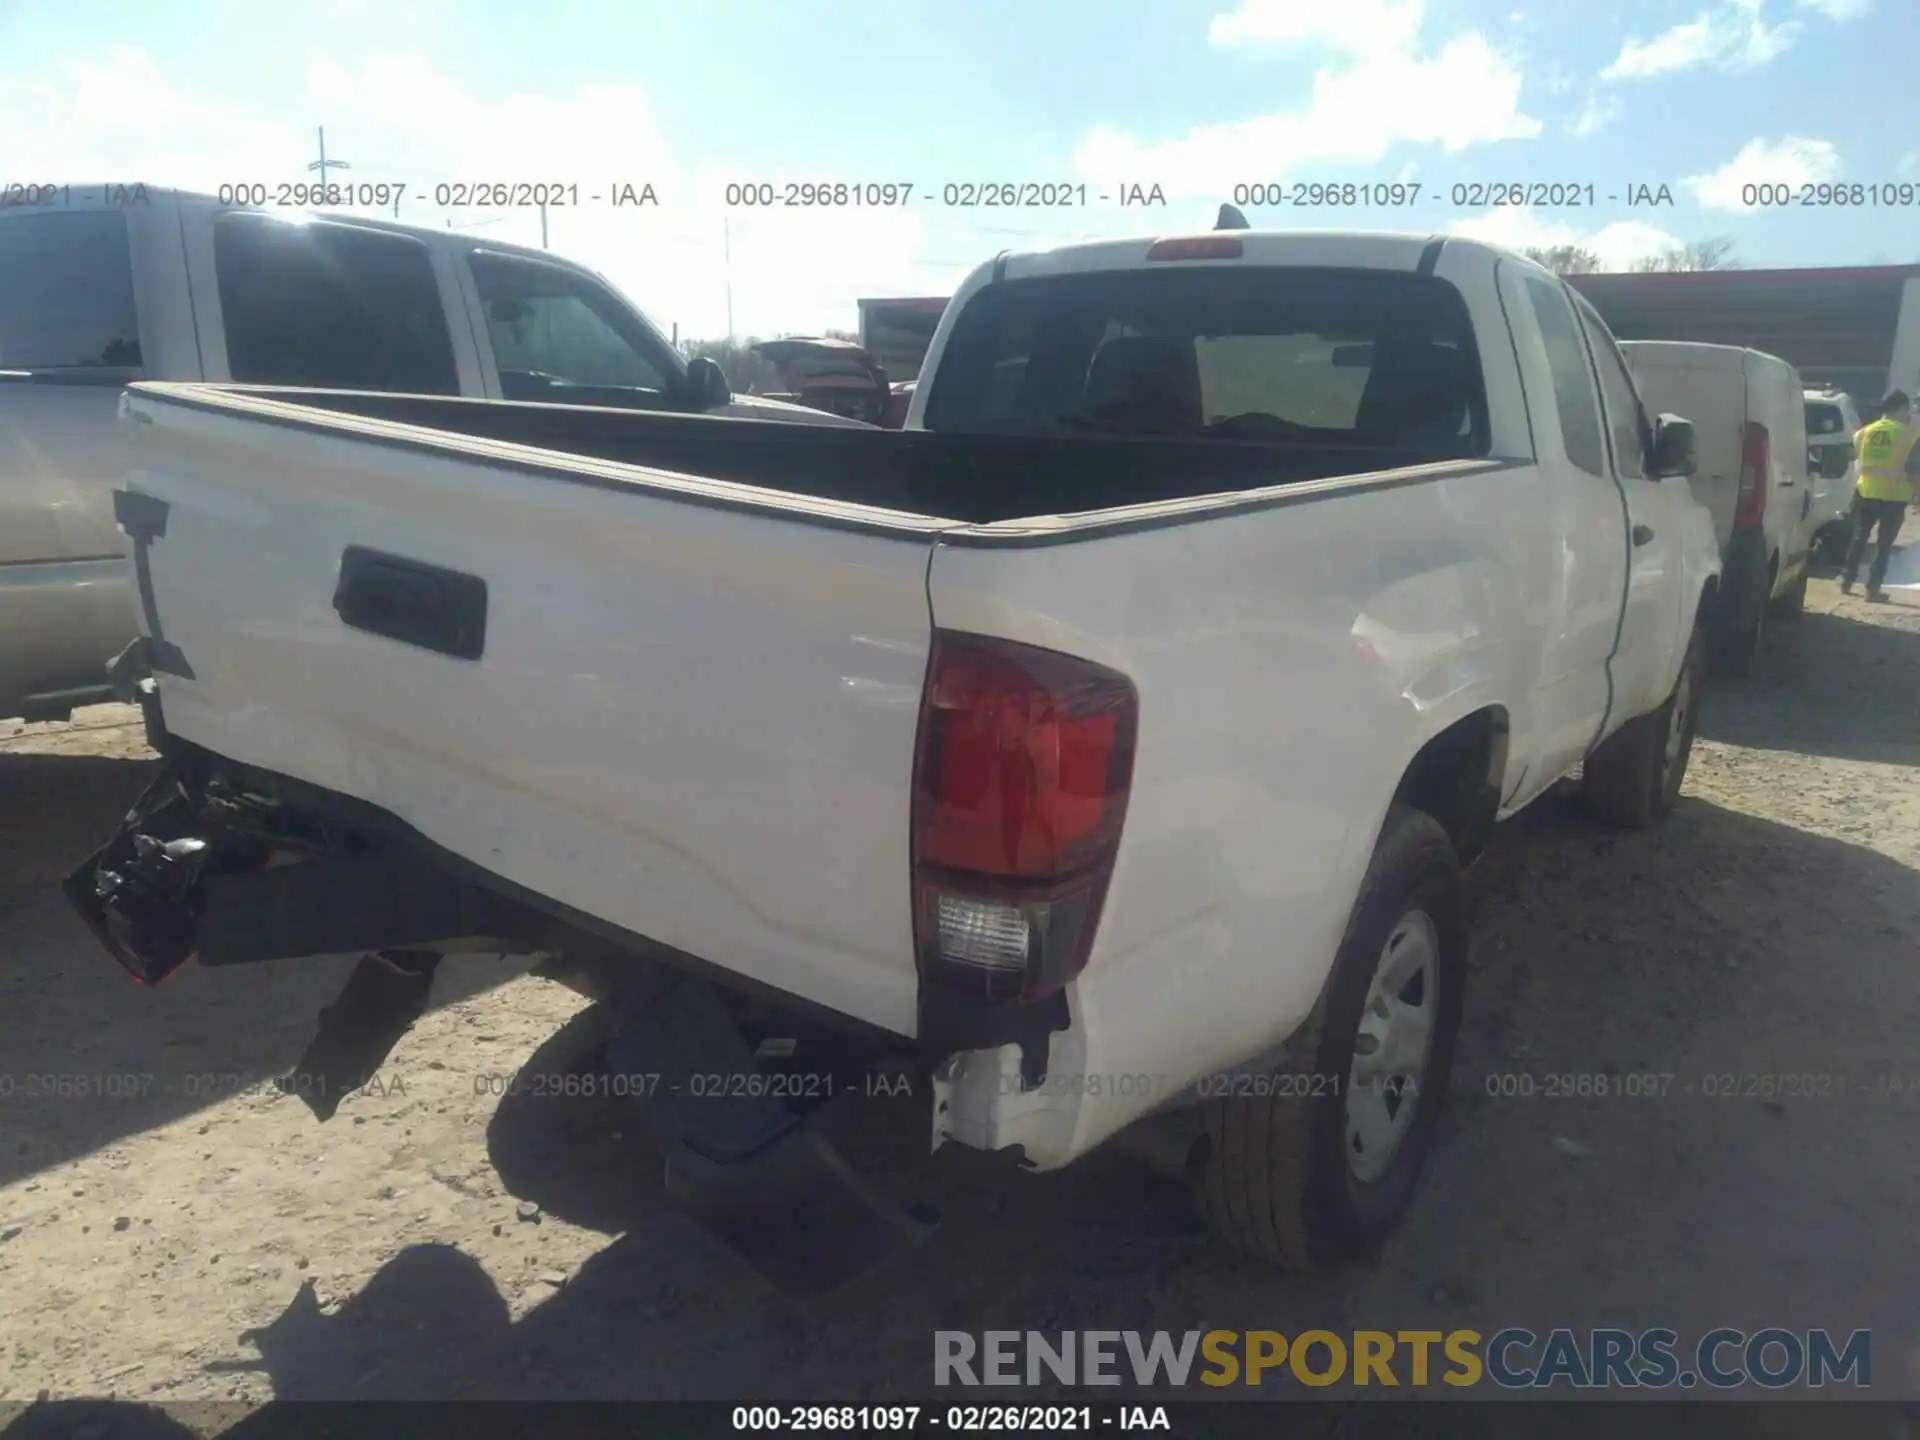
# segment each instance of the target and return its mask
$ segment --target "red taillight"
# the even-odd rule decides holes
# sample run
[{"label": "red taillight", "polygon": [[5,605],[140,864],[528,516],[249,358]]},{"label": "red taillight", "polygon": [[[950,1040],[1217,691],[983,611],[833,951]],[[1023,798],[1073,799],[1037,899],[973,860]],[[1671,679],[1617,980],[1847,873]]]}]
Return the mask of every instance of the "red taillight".
[{"label": "red taillight", "polygon": [[1230,236],[1208,235],[1159,240],[1150,247],[1145,258],[1149,261],[1165,261],[1203,259],[1242,258],[1244,253],[1242,241]]},{"label": "red taillight", "polygon": [[1032,998],[1061,988],[1085,965],[1118,844],[1130,784],[1137,719],[1137,695],[1124,675],[1067,655],[992,638],[939,632],[935,638],[920,725],[913,818],[916,937],[922,970],[936,982],[964,985],[991,998]]},{"label": "red taillight", "polygon": [[1770,436],[1765,426],[1753,421],[1744,423],[1740,480],[1733,525],[1737,528],[1758,527],[1763,523],[1769,486],[1770,464]]}]

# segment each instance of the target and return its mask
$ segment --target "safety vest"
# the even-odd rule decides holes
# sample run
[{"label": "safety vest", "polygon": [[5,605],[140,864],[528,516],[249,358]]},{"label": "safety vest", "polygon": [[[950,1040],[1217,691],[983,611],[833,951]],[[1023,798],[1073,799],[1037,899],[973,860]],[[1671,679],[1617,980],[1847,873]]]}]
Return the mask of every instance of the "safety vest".
[{"label": "safety vest", "polygon": [[1914,496],[1913,481],[1907,476],[1905,466],[1916,437],[1904,423],[1891,419],[1881,419],[1862,428],[1855,437],[1861,468],[1857,490],[1862,499],[1909,502]]}]

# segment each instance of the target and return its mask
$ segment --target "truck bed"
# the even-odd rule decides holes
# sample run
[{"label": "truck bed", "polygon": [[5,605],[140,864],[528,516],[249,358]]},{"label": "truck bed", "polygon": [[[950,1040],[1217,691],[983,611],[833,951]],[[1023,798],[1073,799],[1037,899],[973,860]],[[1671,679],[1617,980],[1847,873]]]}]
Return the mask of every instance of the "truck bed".
[{"label": "truck bed", "polygon": [[[263,387],[155,387],[177,404],[219,403],[219,396],[275,402],[274,413],[253,412],[282,425],[324,426],[324,418],[282,412],[286,405],[524,446],[812,498],[848,502],[970,526],[1144,505],[1372,473],[1410,464],[1414,457],[1364,447],[1088,436],[1041,437],[944,434],[721,419],[533,403]],[[431,438],[389,435],[391,443],[433,444]],[[577,472],[560,478],[593,480]]]}]

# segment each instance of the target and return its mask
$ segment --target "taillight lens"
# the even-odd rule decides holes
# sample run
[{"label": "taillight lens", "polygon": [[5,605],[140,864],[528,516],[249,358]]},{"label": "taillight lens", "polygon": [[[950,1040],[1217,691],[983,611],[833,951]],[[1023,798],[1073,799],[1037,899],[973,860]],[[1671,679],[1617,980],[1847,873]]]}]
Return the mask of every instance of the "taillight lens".
[{"label": "taillight lens", "polygon": [[1741,472],[1734,521],[1735,528],[1757,527],[1763,523],[1769,487],[1770,459],[1770,435],[1765,426],[1749,420],[1743,427]]},{"label": "taillight lens", "polygon": [[1065,986],[1085,965],[1118,845],[1131,778],[1138,706],[1132,682],[1114,671],[1064,654],[987,637],[937,632],[920,725],[913,822],[916,937],[922,971],[932,982],[966,987],[990,999],[1035,998]]}]

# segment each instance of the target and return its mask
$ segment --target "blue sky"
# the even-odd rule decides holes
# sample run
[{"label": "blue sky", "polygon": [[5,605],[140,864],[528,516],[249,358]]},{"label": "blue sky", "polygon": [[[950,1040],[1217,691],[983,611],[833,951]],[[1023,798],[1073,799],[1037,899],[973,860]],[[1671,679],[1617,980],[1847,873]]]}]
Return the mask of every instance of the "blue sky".
[{"label": "blue sky", "polygon": [[[654,184],[657,208],[549,211],[551,247],[600,268],[661,321],[705,337],[733,329],[755,335],[853,325],[858,295],[941,294],[992,253],[1091,236],[1202,228],[1236,182],[1417,181],[1423,196],[1414,209],[1249,209],[1256,225],[1454,230],[1518,244],[1582,241],[1620,265],[1669,241],[1728,236],[1747,265],[1866,264],[1920,259],[1920,208],[1744,208],[1746,183],[1907,182],[1920,195],[1920,94],[1904,82],[1870,90],[1874,56],[1920,56],[1920,6],[1906,0],[1345,0],[1056,0],[730,1],[725,6],[644,1],[336,0],[280,8],[232,0],[0,0],[0,183],[124,178],[210,189],[223,183],[302,180],[322,122],[345,179],[407,183],[401,219],[538,243],[533,211],[445,211],[431,203],[436,183],[483,179]],[[725,185],[738,181],[913,182],[906,208],[817,212],[728,210]],[[1091,203],[1061,209],[965,210],[940,203],[944,185],[976,181],[1086,183]],[[1594,185],[1596,206],[1560,209],[1456,206],[1452,186],[1495,181]],[[1125,183],[1162,187],[1164,208],[1123,210],[1092,197]],[[1672,206],[1628,207],[1626,186],[1670,187]]]}]

